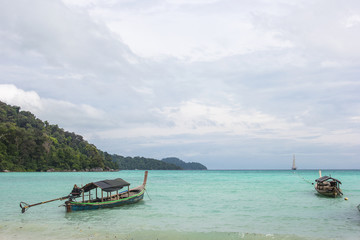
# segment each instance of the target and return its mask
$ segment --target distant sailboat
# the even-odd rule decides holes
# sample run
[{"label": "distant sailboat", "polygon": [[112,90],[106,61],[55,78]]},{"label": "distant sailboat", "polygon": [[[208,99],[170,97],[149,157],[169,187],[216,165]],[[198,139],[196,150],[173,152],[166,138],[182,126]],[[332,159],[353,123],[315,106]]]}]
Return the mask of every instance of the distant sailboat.
[{"label": "distant sailboat", "polygon": [[295,155],[293,155],[293,161],[292,170],[297,170],[297,168],[295,162]]}]

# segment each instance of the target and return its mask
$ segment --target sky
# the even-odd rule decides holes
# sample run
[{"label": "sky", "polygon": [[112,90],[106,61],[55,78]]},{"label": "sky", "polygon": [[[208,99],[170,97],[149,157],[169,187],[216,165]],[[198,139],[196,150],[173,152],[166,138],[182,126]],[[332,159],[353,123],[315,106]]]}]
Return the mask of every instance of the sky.
[{"label": "sky", "polygon": [[40,119],[80,135],[103,151],[124,156],[141,156],[158,159],[169,157],[177,157],[187,162],[199,162],[211,169],[290,169],[294,153],[298,169],[360,169],[360,2],[356,0],[343,1],[325,0],[146,0],[31,0],[0,0],[0,101],[33,113]]}]

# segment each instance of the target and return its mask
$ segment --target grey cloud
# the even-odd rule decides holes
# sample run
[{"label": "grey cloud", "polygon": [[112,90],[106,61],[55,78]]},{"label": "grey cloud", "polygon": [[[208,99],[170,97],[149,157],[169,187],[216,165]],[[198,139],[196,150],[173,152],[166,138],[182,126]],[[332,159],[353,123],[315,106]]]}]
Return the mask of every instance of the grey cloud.
[{"label": "grey cloud", "polygon": [[[47,0],[27,1],[0,1],[0,84],[13,84],[19,89],[36,92],[47,110],[39,113],[42,118],[67,129],[86,136],[103,150],[124,155],[140,155],[158,158],[175,155],[190,160],[208,162],[214,169],[223,166],[242,168],[272,167],[281,168],[291,161],[292,152],[300,152],[307,161],[303,166],[311,167],[311,157],[322,164],[320,158],[345,158],[349,167],[359,153],[353,146],[358,146],[359,130],[357,121],[350,121],[360,116],[359,95],[359,26],[355,17],[359,4],[355,1],[348,2],[348,5],[334,1],[319,1],[312,3],[301,1],[296,3],[253,1],[209,1],[199,5],[154,1],[143,3],[135,1],[118,2],[110,7],[101,1],[84,6]],[[259,38],[251,51],[236,52],[214,59],[190,62],[168,56],[156,60],[142,58],[133,53],[120,36],[110,31],[107,23],[108,19],[97,12],[102,11],[121,20],[127,14],[152,15],[160,12],[167,10],[166,18],[173,12],[180,16],[197,16],[200,12],[206,21],[208,16],[228,14],[238,21],[246,20]],[[246,116],[254,117],[252,124],[242,119],[237,120],[239,124],[249,124],[253,136],[246,135],[234,136],[226,128],[219,130],[221,125],[205,114],[198,118],[190,115],[186,120],[193,123],[194,128],[213,127],[219,132],[192,132],[188,129],[182,133],[177,132],[177,114],[169,118],[166,109],[180,109],[183,104],[192,101],[205,106],[230,109],[225,112],[231,117]],[[168,136],[154,134],[144,137],[120,135],[115,139],[100,133],[118,130],[140,131],[141,129],[165,132],[169,130]],[[212,36],[203,37],[195,54],[206,55],[205,47]],[[271,117],[270,123],[257,122],[254,116]],[[239,36],[246,37],[241,31],[237,35],[223,36],[224,43]],[[253,159],[253,165],[245,165],[245,159]],[[265,42],[260,38],[275,34]],[[276,124],[284,124],[284,131]],[[91,115],[93,110],[98,115]],[[338,142],[331,142],[338,137]]]},{"label": "grey cloud", "polygon": [[37,0],[35,1],[17,1],[8,4],[4,3],[1,9],[1,24],[5,33],[8,31],[10,36],[16,37],[18,46],[23,51],[33,51],[37,52],[43,56],[52,64],[58,65],[69,68],[80,69],[91,72],[96,69],[101,70],[107,70],[113,72],[115,68],[120,73],[128,68],[129,64],[126,58],[134,58],[136,61],[136,56],[131,53],[127,46],[118,41],[113,41],[114,37],[106,28],[91,21],[88,15],[70,11],[61,1],[55,1]]}]

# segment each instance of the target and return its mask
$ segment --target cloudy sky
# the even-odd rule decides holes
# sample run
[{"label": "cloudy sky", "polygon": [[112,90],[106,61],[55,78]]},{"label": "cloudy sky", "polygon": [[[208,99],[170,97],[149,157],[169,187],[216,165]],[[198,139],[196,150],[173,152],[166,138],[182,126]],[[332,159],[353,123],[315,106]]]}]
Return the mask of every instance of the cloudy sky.
[{"label": "cloudy sky", "polygon": [[198,161],[213,169],[290,169],[294,153],[299,168],[360,168],[360,2],[356,0],[343,1],[323,0],[145,0],[32,0],[0,0],[0,100],[32,112],[40,119],[58,125],[66,130],[82,135],[101,150],[125,156],[144,156],[158,159],[174,156],[186,161]]}]

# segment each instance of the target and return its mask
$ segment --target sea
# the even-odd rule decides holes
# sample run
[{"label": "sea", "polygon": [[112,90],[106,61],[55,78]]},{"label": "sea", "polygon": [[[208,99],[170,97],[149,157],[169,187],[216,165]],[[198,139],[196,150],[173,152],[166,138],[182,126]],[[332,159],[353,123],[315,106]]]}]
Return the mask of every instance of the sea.
[{"label": "sea", "polygon": [[317,194],[312,184],[319,176],[318,170],[218,170],[196,171],[172,171],[150,170],[147,183],[147,190],[143,200],[135,204],[114,208],[66,213],[62,201],[55,201],[29,208],[25,213],[21,213],[20,202],[31,204],[67,196],[75,183],[79,186],[92,182],[107,179],[122,178],[131,183],[131,188],[142,184],[145,171],[135,170],[133,171],[105,172],[56,172],[0,173],[0,239],[38,239],[42,240],[51,239],[77,240],[88,239],[160,240],[186,240],[284,239],[288,240],[313,239],[360,239],[360,213],[357,208],[360,203],[360,170],[322,170],[322,176],[327,175],[339,179],[342,183],[343,196],[336,198],[323,197]]}]

